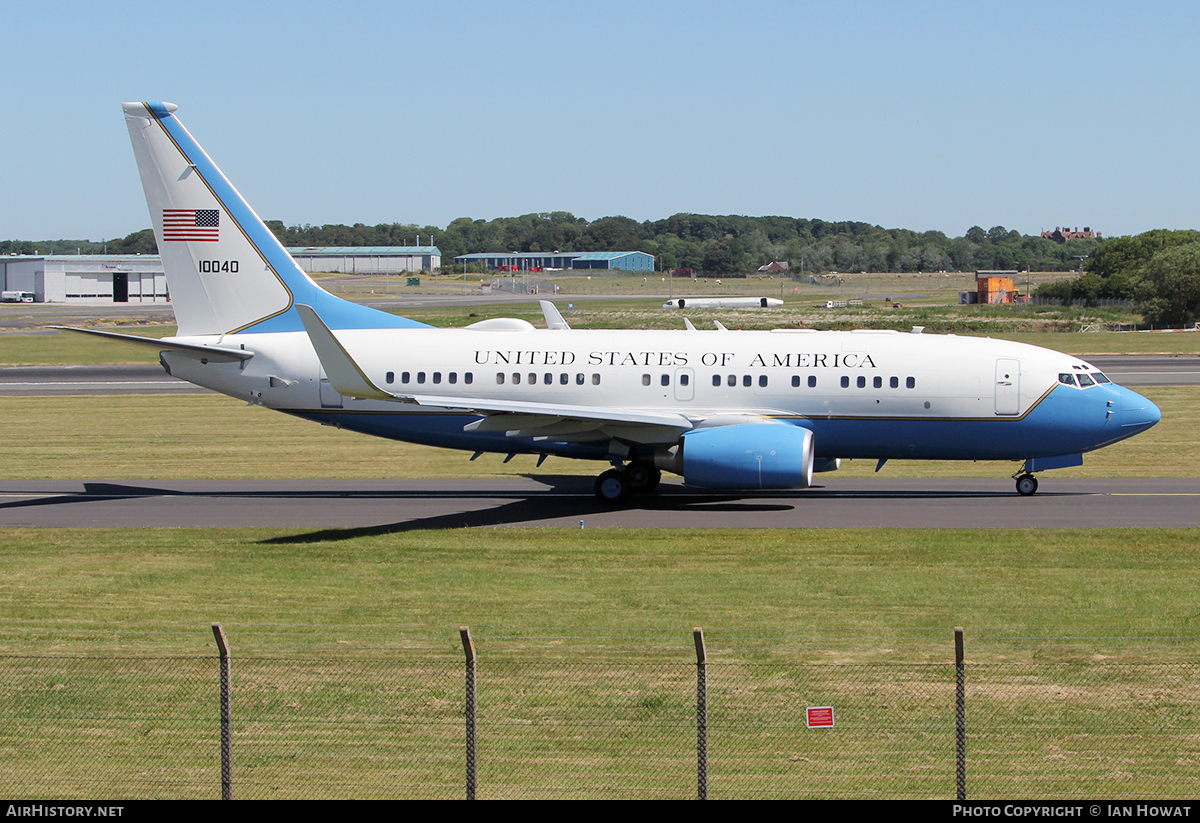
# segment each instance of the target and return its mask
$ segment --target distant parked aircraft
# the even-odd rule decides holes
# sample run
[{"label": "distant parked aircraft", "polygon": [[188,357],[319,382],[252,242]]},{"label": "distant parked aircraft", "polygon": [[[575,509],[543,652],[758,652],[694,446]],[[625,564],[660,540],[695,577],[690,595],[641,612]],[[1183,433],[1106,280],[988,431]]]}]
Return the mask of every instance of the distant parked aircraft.
[{"label": "distant parked aircraft", "polygon": [[783,305],[783,301],[777,298],[757,297],[690,297],[686,298],[675,298],[663,304],[663,308],[667,309],[680,308],[704,309],[719,308],[761,308],[774,307]]}]

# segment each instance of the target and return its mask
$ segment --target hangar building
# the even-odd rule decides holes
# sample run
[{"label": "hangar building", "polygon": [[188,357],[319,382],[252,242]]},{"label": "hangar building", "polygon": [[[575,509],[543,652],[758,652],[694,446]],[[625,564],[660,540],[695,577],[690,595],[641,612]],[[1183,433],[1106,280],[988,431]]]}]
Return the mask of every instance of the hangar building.
[{"label": "hangar building", "polygon": [[0,282],[4,291],[27,291],[33,293],[35,302],[67,303],[108,301],[117,302],[169,302],[169,294],[161,260],[157,255],[11,255],[0,257]]},{"label": "hangar building", "polygon": [[289,247],[287,251],[305,272],[333,272],[367,274],[430,271],[441,266],[441,251],[435,246],[382,246],[378,247]]},{"label": "hangar building", "polygon": [[[0,290],[33,292],[35,302],[67,303],[78,302],[169,302],[169,293],[161,259],[158,255],[0,255]],[[441,252],[436,246],[404,246],[400,247],[312,247],[288,249],[302,269],[309,272],[388,273],[428,271],[441,265]]]},{"label": "hangar building", "polygon": [[654,266],[654,256],[638,251],[616,251],[612,252],[566,252],[490,253],[480,253],[456,256],[453,261],[457,264],[482,263],[494,270],[519,271],[547,270],[552,269],[646,271],[652,271]]}]

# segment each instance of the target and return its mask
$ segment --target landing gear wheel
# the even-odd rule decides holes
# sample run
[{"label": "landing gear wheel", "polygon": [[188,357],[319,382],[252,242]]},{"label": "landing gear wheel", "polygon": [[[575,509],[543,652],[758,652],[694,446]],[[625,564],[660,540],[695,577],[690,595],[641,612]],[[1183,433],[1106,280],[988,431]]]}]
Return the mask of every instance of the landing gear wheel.
[{"label": "landing gear wheel", "polygon": [[1035,494],[1038,488],[1038,481],[1034,475],[1026,473],[1016,479],[1016,491],[1022,496],[1031,496]]},{"label": "landing gear wheel", "polygon": [[655,489],[661,480],[661,471],[651,463],[642,461],[635,461],[628,466],[625,471],[634,493],[642,493],[649,492]]},{"label": "landing gear wheel", "polygon": [[612,469],[601,474],[595,482],[594,490],[597,497],[604,503],[613,505],[625,502],[632,495],[633,487],[628,476],[623,471]]}]

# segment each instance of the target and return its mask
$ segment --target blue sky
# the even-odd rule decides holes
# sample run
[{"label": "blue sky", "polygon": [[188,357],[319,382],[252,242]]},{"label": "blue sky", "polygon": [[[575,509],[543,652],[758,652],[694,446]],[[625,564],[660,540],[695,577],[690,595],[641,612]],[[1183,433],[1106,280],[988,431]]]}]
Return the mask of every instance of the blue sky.
[{"label": "blue sky", "polygon": [[1033,233],[1059,225],[1090,226],[1110,236],[1158,228],[1199,228],[1200,3],[853,2],[386,2],[185,2],[35,3],[0,0],[5,81],[0,86],[0,239],[112,238],[150,225],[119,106],[123,100],[165,100],[262,217],[297,224],[402,222],[444,226],[455,217],[489,218],[560,209],[590,219],[619,213],[643,221],[681,212],[815,217],[961,235],[974,224]]}]

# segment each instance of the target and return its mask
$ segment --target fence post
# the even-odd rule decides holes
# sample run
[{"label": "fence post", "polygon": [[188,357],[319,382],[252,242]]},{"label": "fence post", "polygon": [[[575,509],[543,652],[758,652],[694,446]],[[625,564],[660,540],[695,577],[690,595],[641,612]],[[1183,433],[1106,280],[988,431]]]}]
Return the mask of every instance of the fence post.
[{"label": "fence post", "polygon": [[232,749],[231,720],[231,672],[229,647],[221,624],[214,622],[211,626],[218,648],[220,660],[220,726],[221,748],[221,791],[223,800],[232,800]]},{"label": "fence post", "polygon": [[957,799],[961,801],[966,801],[966,731],[965,708],[965,671],[964,660],[963,627],[955,627],[956,680],[956,783]]},{"label": "fence post", "polygon": [[697,702],[696,713],[697,735],[697,800],[707,800],[707,708],[706,685],[706,649],[702,628],[696,627],[693,631],[697,662]]},{"label": "fence post", "polygon": [[469,627],[460,627],[460,634],[466,659],[465,705],[466,743],[466,800],[476,800],[477,771],[476,748],[476,657]]}]

